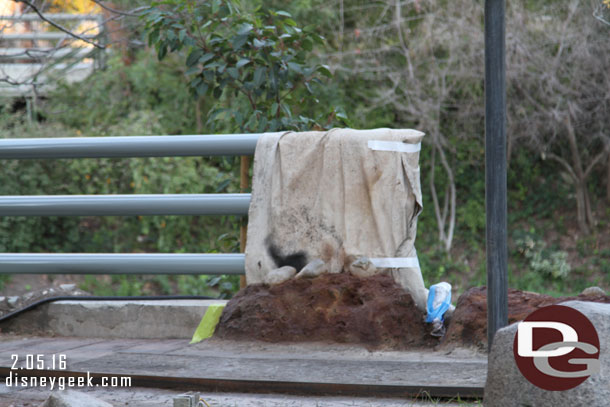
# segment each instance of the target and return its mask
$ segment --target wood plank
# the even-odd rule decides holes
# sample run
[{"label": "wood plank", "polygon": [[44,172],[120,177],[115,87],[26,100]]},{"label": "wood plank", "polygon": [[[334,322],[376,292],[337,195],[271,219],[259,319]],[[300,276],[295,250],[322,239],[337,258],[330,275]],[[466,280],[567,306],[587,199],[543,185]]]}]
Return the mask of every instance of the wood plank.
[{"label": "wood plank", "polygon": [[41,344],[47,341],[47,338],[33,337],[26,337],[13,340],[3,340],[0,344],[0,354],[4,353],[29,347],[37,344]]},{"label": "wood plank", "polygon": [[16,357],[18,366],[26,366],[27,358],[30,357],[35,362],[39,356],[48,364],[53,358],[57,360],[60,354],[66,354],[83,346],[95,344],[102,342],[102,340],[98,339],[64,338],[33,338],[30,340],[15,341],[13,347],[7,347],[0,352],[0,366],[6,367],[12,366]]},{"label": "wood plank", "polygon": [[151,340],[140,340],[139,343],[124,349],[122,352],[137,353],[165,354],[183,349],[189,347],[189,340],[183,339],[171,339],[157,340],[153,339]]},{"label": "wood plank", "polygon": [[122,339],[120,340],[109,340],[79,347],[78,348],[69,350],[66,354],[68,359],[68,369],[70,369],[72,364],[83,362],[93,359],[101,358],[111,354],[123,351],[132,347],[140,345],[145,341],[137,339]]},{"label": "wood plank", "polygon": [[484,386],[486,375],[486,366],[479,363],[458,363],[450,366],[446,363],[434,362],[413,362],[367,361],[323,360],[242,358],[182,356],[149,354],[145,357],[141,354],[133,354],[122,352],[70,365],[72,370],[83,372],[87,371],[103,373],[111,372],[120,374],[171,377],[194,377],[210,379],[275,381],[309,383],[348,383],[370,385],[382,383],[386,385],[427,385],[460,386],[465,385]]},{"label": "wood plank", "polygon": [[[250,391],[305,391],[331,392],[335,390],[355,394],[372,394],[386,391],[388,395],[413,394],[423,390],[446,394],[453,391],[476,396],[482,393],[485,384],[487,364],[480,356],[472,359],[451,359],[443,354],[431,352],[396,352],[393,359],[391,352],[367,353],[352,347],[341,353],[331,346],[326,350],[319,346],[295,345],[281,345],[274,352],[274,345],[252,345],[256,352],[244,352],[248,344],[226,344],[211,342],[204,345],[188,346],[185,340],[107,340],[76,338],[31,338],[0,343],[3,349],[17,349],[21,353],[62,353],[67,355],[68,370],[52,373],[63,375],[77,375],[89,372],[93,375],[129,375],[141,385],[197,387],[227,391],[245,390]],[[10,354],[3,351],[0,360],[0,373],[6,374],[11,365]],[[33,371],[33,375],[44,375],[45,371]]]}]

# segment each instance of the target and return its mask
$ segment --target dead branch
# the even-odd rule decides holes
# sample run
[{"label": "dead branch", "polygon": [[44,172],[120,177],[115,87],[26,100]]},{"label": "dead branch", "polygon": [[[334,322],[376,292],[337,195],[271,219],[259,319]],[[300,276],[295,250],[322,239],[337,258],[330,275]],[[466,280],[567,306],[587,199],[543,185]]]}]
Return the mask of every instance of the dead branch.
[{"label": "dead branch", "polygon": [[54,21],[48,18],[31,2],[27,0],[13,0],[25,4],[35,12],[41,19],[57,29],[76,39],[80,40],[100,49],[105,49],[105,46],[89,39],[66,28]]},{"label": "dead branch", "polygon": [[139,17],[141,14],[141,12],[150,8],[149,6],[143,6],[135,8],[129,11],[124,11],[109,7],[101,1],[97,0],[90,0],[94,3],[98,5],[102,8],[114,14],[131,17]]}]

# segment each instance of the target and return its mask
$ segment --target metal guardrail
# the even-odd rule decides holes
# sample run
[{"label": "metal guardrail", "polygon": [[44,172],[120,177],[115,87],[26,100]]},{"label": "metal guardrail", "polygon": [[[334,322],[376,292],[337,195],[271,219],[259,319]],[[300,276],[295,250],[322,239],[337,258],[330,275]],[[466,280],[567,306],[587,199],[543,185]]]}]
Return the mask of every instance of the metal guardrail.
[{"label": "metal guardrail", "polygon": [[247,215],[250,199],[250,194],[164,194],[160,195],[144,194],[136,195],[105,195],[31,196],[0,196],[0,216],[107,216],[140,215]]},{"label": "metal guardrail", "polygon": [[229,274],[244,274],[245,258],[244,254],[106,254],[66,254],[9,253],[0,255],[0,274],[162,274],[208,274],[212,275]]},{"label": "metal guardrail", "polygon": [[[19,40],[44,40],[48,41],[55,40],[71,39],[72,37],[66,33],[60,32],[40,32],[38,33],[6,33],[2,34],[1,39],[14,41]],[[79,36],[88,39],[93,39],[97,36],[93,34],[84,34]]]},{"label": "metal guardrail", "polygon": [[[49,13],[45,15],[47,16],[55,21],[82,20],[93,20],[100,19],[102,16],[95,14],[83,14],[61,13]],[[15,21],[26,21],[30,22],[35,21],[42,21],[39,15],[35,13],[25,13],[27,14],[4,15],[0,15],[0,20]]]},{"label": "metal guardrail", "polygon": [[64,138],[0,139],[0,159],[46,159],[69,158],[113,158],[146,157],[191,156],[246,155],[253,155],[260,134],[234,134],[230,135],[195,135],[161,136],[96,137]]},{"label": "metal guardrail", "polygon": [[63,48],[57,49],[45,47],[43,48],[0,48],[0,60],[19,60],[28,59],[36,61],[41,60],[55,59],[67,57],[74,57],[79,59],[87,57],[93,53],[92,49],[84,48]]},{"label": "metal guardrail", "polygon": [[[25,96],[30,110],[30,98],[54,88],[54,80],[59,76],[70,82],[83,80],[96,69],[104,68],[106,61],[105,52],[80,41],[66,32],[45,30],[50,25],[40,15],[33,13],[28,14],[0,15],[0,27],[4,24],[4,28],[0,29],[0,42],[2,46],[0,50],[0,69],[11,82],[0,86],[0,95],[10,97]],[[107,42],[107,34],[103,15],[96,14],[44,13],[45,19],[56,22],[74,22],[78,24],[91,21],[97,27],[85,28],[76,34],[82,39],[93,40],[104,46]],[[27,22],[27,26],[18,25]]]},{"label": "metal guardrail", "polygon": [[[11,139],[0,139],[0,159],[31,159],[145,157],[184,156],[253,155],[260,134],[235,134],[229,135],[139,136],[127,137]],[[76,216],[141,215],[247,215],[251,194],[174,194],[169,195],[86,195],[64,196],[0,196],[0,216]],[[244,274],[244,254],[50,254],[28,253],[1,253],[0,258],[0,274],[231,274]]]}]

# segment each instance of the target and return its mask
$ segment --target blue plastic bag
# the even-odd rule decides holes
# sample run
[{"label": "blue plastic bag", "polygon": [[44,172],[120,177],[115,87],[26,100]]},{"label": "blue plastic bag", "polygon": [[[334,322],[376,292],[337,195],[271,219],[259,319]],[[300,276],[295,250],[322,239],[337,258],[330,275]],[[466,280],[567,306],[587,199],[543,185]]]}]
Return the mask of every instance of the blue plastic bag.
[{"label": "blue plastic bag", "polygon": [[444,315],[451,305],[451,285],[445,281],[437,284],[432,285],[429,290],[427,305],[427,313],[426,322],[431,323],[437,321],[442,323],[444,319]]}]

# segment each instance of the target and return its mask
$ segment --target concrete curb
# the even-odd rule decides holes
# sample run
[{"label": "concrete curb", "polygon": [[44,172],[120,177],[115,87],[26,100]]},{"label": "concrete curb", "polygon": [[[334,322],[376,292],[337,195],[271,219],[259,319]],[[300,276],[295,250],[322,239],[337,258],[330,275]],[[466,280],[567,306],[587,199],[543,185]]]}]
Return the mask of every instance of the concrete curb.
[{"label": "concrete curb", "polygon": [[209,306],[213,304],[226,304],[227,300],[140,300],[94,301],[64,300],[46,304],[0,324],[1,332],[28,335],[41,335],[106,338],[151,339],[190,339]]}]

